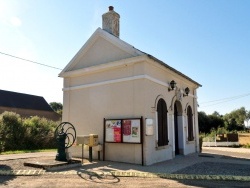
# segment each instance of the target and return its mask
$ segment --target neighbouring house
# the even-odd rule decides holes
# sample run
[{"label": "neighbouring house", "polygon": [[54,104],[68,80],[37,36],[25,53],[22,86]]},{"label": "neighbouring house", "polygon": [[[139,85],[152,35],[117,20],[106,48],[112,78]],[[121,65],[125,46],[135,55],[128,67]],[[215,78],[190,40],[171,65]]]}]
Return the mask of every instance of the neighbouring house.
[{"label": "neighbouring house", "polygon": [[[111,5],[109,11],[102,16],[103,20],[103,28],[98,28],[92,35],[59,75],[64,79],[63,93],[63,121],[71,122],[76,128],[77,135],[98,134],[99,142],[103,147],[101,154],[102,159],[106,160],[148,165],[167,160],[172,159],[177,155],[186,155],[192,153],[199,152],[198,120],[197,107],[197,90],[201,85],[187,76],[154,57],[137,49],[119,38],[119,14],[115,12]],[[81,151],[81,147],[71,148],[76,154],[80,155]],[[88,156],[87,151],[84,156]]]},{"label": "neighbouring house", "polygon": [[43,97],[39,96],[32,95],[14,92],[2,90],[0,90],[0,114],[6,111],[14,112],[18,114],[23,118],[27,118],[33,116],[37,116],[46,118],[50,120],[57,121],[61,119],[61,115],[60,115],[53,111],[49,104],[46,101]]}]

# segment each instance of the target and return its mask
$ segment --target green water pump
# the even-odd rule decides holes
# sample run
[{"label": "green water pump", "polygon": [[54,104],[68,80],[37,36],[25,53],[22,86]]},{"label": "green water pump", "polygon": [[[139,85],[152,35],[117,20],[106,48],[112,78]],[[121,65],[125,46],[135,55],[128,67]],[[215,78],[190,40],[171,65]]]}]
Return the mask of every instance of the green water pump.
[{"label": "green water pump", "polygon": [[57,144],[57,151],[56,160],[59,161],[67,161],[69,160],[67,156],[66,150],[72,146],[75,142],[76,138],[76,132],[75,128],[71,123],[67,122],[62,122],[62,123],[58,125],[54,133],[54,137],[55,137]]}]

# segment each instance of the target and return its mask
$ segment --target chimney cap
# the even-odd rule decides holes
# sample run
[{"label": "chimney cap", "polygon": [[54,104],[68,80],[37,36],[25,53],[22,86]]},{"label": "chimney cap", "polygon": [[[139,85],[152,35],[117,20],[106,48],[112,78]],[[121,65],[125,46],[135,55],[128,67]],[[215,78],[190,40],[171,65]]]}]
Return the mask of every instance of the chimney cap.
[{"label": "chimney cap", "polygon": [[109,11],[113,11],[114,9],[114,7],[113,6],[109,6]]}]

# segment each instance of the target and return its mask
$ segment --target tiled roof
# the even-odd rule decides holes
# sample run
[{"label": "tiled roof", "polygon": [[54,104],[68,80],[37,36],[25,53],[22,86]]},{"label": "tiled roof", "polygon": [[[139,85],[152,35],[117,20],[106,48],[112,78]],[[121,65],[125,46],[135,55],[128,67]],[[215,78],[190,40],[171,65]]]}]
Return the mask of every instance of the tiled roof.
[{"label": "tiled roof", "polygon": [[46,101],[43,97],[39,96],[32,95],[20,93],[12,92],[10,91],[0,90],[0,107],[7,107],[16,108],[29,109],[38,110],[49,111],[53,111],[49,104]]}]

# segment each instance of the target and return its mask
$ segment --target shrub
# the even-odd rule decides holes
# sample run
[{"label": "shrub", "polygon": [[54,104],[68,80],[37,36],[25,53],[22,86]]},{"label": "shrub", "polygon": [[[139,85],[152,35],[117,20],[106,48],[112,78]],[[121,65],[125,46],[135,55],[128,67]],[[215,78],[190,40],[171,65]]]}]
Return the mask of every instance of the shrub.
[{"label": "shrub", "polygon": [[35,116],[30,118],[23,119],[17,114],[13,112],[5,112],[0,115],[0,151],[22,150],[33,149],[43,149],[56,148],[56,143],[54,137],[54,131],[56,126],[60,123],[49,120]]},{"label": "shrub", "polygon": [[246,148],[250,148],[250,143],[245,144],[241,145],[241,147]]},{"label": "shrub", "polygon": [[54,131],[57,125],[57,123],[46,119],[45,118],[41,118],[37,116],[33,116],[35,117],[29,118],[24,120],[24,126],[25,126],[28,133],[26,136],[26,148],[24,149],[43,149],[54,148],[56,147],[54,137]]},{"label": "shrub", "polygon": [[13,112],[4,112],[4,113],[0,115],[0,119],[1,145],[1,149],[8,150],[16,150],[21,147],[23,146],[23,135],[25,135],[25,129],[22,125],[21,119],[19,115]]},{"label": "shrub", "polygon": [[218,133],[216,134],[227,134],[229,132],[225,129],[227,128],[222,127],[218,127],[216,132]]},{"label": "shrub", "polygon": [[4,151],[4,143],[1,137],[0,138],[0,153]]}]

